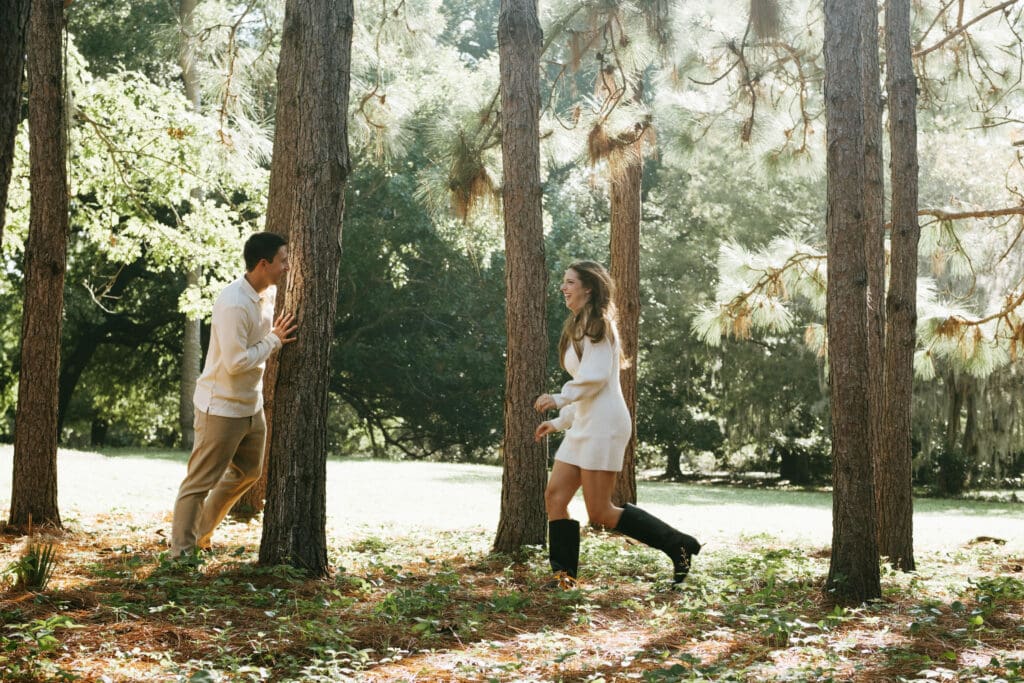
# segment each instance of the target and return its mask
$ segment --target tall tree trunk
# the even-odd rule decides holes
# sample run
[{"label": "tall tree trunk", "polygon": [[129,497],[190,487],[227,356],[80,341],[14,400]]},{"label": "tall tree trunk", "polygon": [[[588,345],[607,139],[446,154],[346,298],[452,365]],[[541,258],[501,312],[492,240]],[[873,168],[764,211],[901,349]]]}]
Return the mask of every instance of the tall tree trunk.
[{"label": "tall tree trunk", "polygon": [[882,109],[878,52],[878,18],[876,2],[872,0],[862,15],[862,50],[864,58],[861,65],[865,142],[865,180],[863,197],[865,214],[865,251],[868,273],[867,304],[868,354],[868,406],[870,417],[869,442],[875,480],[875,508],[878,533],[883,535],[879,479],[886,476],[880,465],[884,457],[882,427],[885,391],[885,312],[884,175]]},{"label": "tall tree trunk", "polygon": [[536,0],[501,0],[498,27],[501,90],[504,230],[506,257],[506,322],[507,342],[501,510],[493,549],[508,553],[528,544],[544,544],[547,529],[544,500],[547,464],[543,448],[532,440],[539,419],[531,404],[545,388],[547,349],[546,300],[547,277],[542,218],[542,190],[540,181],[539,138],[541,29],[538,18]]},{"label": "tall tree trunk", "polygon": [[58,384],[67,234],[69,226],[63,62],[62,58],[63,0],[36,0],[30,22],[28,42],[30,164],[31,203],[29,236],[25,251],[25,288],[22,327],[18,404],[16,412],[10,523],[16,527],[30,523],[61,526],[57,496],[57,438]]},{"label": "tall tree trunk", "polygon": [[614,301],[617,310],[620,341],[623,354],[629,363],[620,372],[622,391],[631,416],[633,426],[622,469],[617,478],[612,501],[618,505],[636,502],[635,454],[637,437],[636,430],[638,345],[640,306],[640,237],[643,152],[641,138],[612,152],[609,161],[611,181],[610,273],[616,285]]},{"label": "tall tree trunk", "polygon": [[918,245],[920,232],[917,216],[918,206],[918,166],[916,112],[916,78],[913,72],[909,0],[887,0],[885,7],[887,82],[891,160],[890,164],[892,197],[891,270],[887,303],[887,316],[883,441],[887,447],[879,470],[885,473],[876,483],[880,485],[879,550],[896,567],[905,571],[914,571],[911,419],[913,391],[913,359],[916,342]]},{"label": "tall tree trunk", "polygon": [[863,195],[866,181],[864,116],[861,90],[863,57],[862,16],[872,3],[861,0],[825,0],[825,92],[827,123],[827,212],[826,221],[828,250],[827,319],[831,390],[833,486],[833,540],[828,586],[840,600],[858,602],[881,596],[871,459],[869,446],[867,293],[868,269],[865,251],[866,219]]},{"label": "tall tree trunk", "polygon": [[[194,408],[193,397],[200,370],[202,356],[201,337],[201,318],[185,316],[179,387],[179,422],[182,446],[190,450],[194,442]],[[194,13],[198,0],[179,0],[179,61],[185,94],[195,112],[201,111],[201,90],[194,57]],[[187,287],[196,287],[200,284],[201,273],[198,268],[191,268],[187,274]],[[192,190],[193,200],[202,201],[203,189],[198,187]]]},{"label": "tall tree trunk", "polygon": [[13,168],[14,145],[21,117],[22,89],[25,49],[31,0],[7,0],[0,7],[0,245],[3,237],[8,190]]},{"label": "tall tree trunk", "polygon": [[278,74],[278,106],[266,225],[288,233],[291,270],[285,294],[285,307],[297,315],[298,340],[281,351],[273,423],[267,503],[259,558],[261,564],[291,564],[319,577],[328,573],[326,530],[326,466],[329,363],[336,309],[346,180],[350,171],[347,120],[354,16],[352,0],[287,0]]}]

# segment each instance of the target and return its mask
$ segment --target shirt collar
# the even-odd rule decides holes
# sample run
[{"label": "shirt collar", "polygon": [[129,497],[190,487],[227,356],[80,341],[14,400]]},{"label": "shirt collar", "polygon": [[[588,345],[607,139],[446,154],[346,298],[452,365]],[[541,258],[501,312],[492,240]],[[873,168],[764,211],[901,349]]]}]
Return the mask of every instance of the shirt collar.
[{"label": "shirt collar", "polygon": [[256,291],[244,276],[239,279],[241,291],[254,302],[259,302],[262,298],[261,294],[256,292]]}]

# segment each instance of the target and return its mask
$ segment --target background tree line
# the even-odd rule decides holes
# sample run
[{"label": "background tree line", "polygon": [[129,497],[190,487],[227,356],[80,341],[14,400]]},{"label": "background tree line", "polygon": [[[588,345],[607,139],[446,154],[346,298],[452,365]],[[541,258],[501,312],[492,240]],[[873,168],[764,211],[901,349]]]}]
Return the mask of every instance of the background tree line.
[{"label": "background tree line", "polygon": [[[593,149],[593,130],[644,126],[639,254],[638,462],[677,477],[694,470],[771,470],[799,484],[825,480],[830,470],[822,282],[788,273],[824,254],[822,9],[815,3],[784,3],[775,18],[752,16],[745,3],[663,7],[656,3],[601,8],[566,2],[543,7],[541,139],[546,260],[551,275],[582,255],[609,260],[609,159]],[[187,434],[179,415],[188,347],[206,333],[190,338],[185,320],[202,320],[218,287],[238,274],[235,256],[244,234],[263,227],[282,5],[274,2],[198,2],[188,25],[171,4],[75,3],[66,11],[70,222],[59,394],[60,439],[68,445],[175,445]],[[376,3],[356,4],[350,107],[352,155],[330,374],[330,452],[496,462],[501,445],[506,267],[500,214],[493,212],[501,185],[496,3],[405,2],[384,13]],[[921,88],[920,129],[922,233],[921,252],[921,327],[912,427],[915,481],[949,491],[1020,477],[1022,465],[1016,342],[998,322],[1016,320],[1011,293],[1019,290],[1020,160],[1014,137],[1021,105],[1010,68],[1019,57],[1018,3],[935,3],[916,7],[911,31]],[[22,256],[29,223],[27,131],[23,127],[15,145],[2,244],[0,401],[4,438],[13,439],[24,277]],[[713,329],[698,308],[730,301],[737,292],[758,292],[749,315],[730,316],[718,347],[690,332]],[[547,330],[552,344],[564,312],[556,291],[549,286]],[[621,94],[600,75],[608,70],[629,74]],[[184,81],[190,67],[204,106],[196,108]],[[549,384],[562,381],[553,359],[548,359]],[[614,25],[611,41],[592,26]]]}]

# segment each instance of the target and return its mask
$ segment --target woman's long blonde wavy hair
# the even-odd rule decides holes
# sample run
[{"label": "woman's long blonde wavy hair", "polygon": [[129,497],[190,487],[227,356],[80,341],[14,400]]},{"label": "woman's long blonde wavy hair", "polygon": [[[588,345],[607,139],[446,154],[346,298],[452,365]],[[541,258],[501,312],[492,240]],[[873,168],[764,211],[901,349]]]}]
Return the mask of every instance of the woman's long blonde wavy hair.
[{"label": "woman's long blonde wavy hair", "polygon": [[571,312],[564,323],[558,347],[560,366],[565,369],[565,354],[571,342],[578,357],[582,358],[582,345],[584,336],[588,336],[595,343],[602,341],[607,334],[615,344],[616,312],[613,300],[615,285],[608,271],[599,263],[587,260],[581,260],[570,265],[569,269],[575,271],[583,288],[590,291],[590,297],[578,313]]}]

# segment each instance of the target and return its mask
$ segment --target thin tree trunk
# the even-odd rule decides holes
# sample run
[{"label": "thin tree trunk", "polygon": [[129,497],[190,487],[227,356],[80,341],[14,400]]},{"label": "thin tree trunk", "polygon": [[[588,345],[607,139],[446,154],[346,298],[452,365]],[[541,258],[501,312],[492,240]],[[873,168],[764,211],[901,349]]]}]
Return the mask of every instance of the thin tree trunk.
[{"label": "thin tree trunk", "polygon": [[872,4],[861,0],[825,0],[825,92],[827,123],[827,230],[828,252],[827,316],[831,393],[833,484],[833,535],[828,587],[842,601],[860,602],[881,596],[875,517],[872,466],[869,444],[867,292],[868,266],[864,247],[867,227],[863,195],[866,182],[864,118],[861,87],[863,55],[862,14]]},{"label": "thin tree trunk", "polygon": [[545,263],[539,154],[540,64],[542,33],[538,18],[536,0],[501,0],[498,27],[501,88],[504,228],[506,256],[506,323],[507,343],[501,510],[493,549],[508,553],[528,544],[544,544],[547,529],[544,499],[547,464],[543,447],[534,443],[533,434],[539,420],[532,408],[535,397],[545,390],[547,345],[546,306],[547,270]]},{"label": "thin tree trunk", "polygon": [[[202,356],[201,335],[201,319],[186,316],[184,322],[183,344],[179,388],[179,422],[182,448],[191,449],[194,442],[194,408],[193,397],[200,370]],[[200,278],[200,269],[192,269],[187,274],[187,287],[198,286]]]},{"label": "thin tree trunk", "polygon": [[616,479],[612,502],[618,505],[636,502],[635,454],[637,437],[636,429],[638,344],[640,308],[640,238],[643,153],[641,139],[614,151],[609,159],[611,183],[610,273],[616,285],[615,299],[621,348],[628,363],[619,373],[623,394],[632,419],[632,434],[626,450],[623,468]]},{"label": "thin tree trunk", "polygon": [[63,20],[63,0],[36,0],[31,16],[28,41],[30,164],[31,202],[29,236],[25,251],[25,288],[22,327],[18,404],[16,413],[10,524],[21,527],[29,523],[61,526],[57,497],[57,439],[58,386],[67,234],[69,225],[62,38]]},{"label": "thin tree trunk", "polygon": [[291,267],[283,305],[297,316],[299,340],[282,350],[280,357],[270,448],[275,455],[270,464],[267,499],[259,560],[261,564],[291,564],[319,577],[328,573],[326,530],[326,467],[329,364],[336,310],[346,181],[350,170],[347,121],[354,16],[352,0],[287,0],[278,77],[278,103],[267,217],[267,227],[288,232]]},{"label": "thin tree trunk", "polygon": [[918,245],[920,232],[917,216],[918,194],[918,166],[916,112],[916,79],[913,69],[910,30],[910,0],[887,0],[885,6],[887,82],[891,160],[892,221],[891,244],[891,270],[887,304],[887,322],[885,372],[885,401],[883,439],[887,449],[881,467],[886,476],[879,477],[881,502],[879,550],[896,567],[904,571],[914,571],[913,534],[912,444],[911,439],[913,384],[913,361],[916,342]]},{"label": "thin tree trunk", "polygon": [[3,238],[8,191],[13,169],[14,145],[21,117],[22,89],[26,40],[31,0],[6,0],[0,8],[0,245]]},{"label": "thin tree trunk", "polygon": [[947,411],[946,426],[944,436],[944,448],[947,453],[951,453],[956,449],[959,439],[961,417],[965,392],[954,371],[950,370],[946,376],[945,383],[947,398]]},{"label": "thin tree trunk", "polygon": [[[193,397],[200,370],[202,356],[201,337],[201,318],[186,316],[184,321],[183,348],[181,362],[179,389],[179,421],[181,445],[190,450],[194,442],[194,408]],[[186,97],[196,113],[201,110],[201,90],[194,58],[194,12],[198,0],[179,0],[180,39],[179,46],[179,63]],[[187,274],[187,287],[197,287],[202,275],[199,268],[191,268]],[[197,186],[191,193],[194,201],[202,201],[203,190]]]},{"label": "thin tree trunk", "polygon": [[965,481],[960,483],[965,487],[969,485],[972,480],[978,464],[979,437],[978,414],[978,382],[972,378],[965,385],[965,421],[961,452],[966,464],[966,473]]}]

